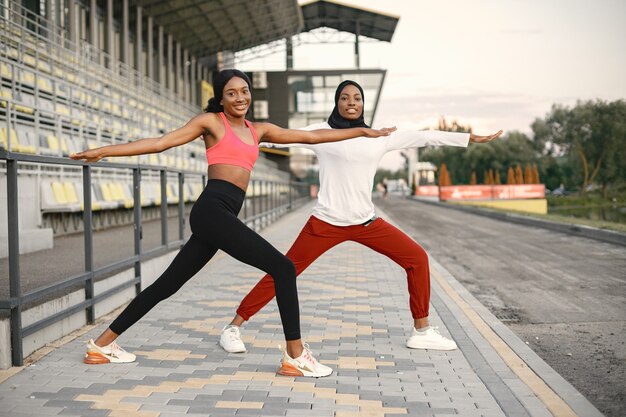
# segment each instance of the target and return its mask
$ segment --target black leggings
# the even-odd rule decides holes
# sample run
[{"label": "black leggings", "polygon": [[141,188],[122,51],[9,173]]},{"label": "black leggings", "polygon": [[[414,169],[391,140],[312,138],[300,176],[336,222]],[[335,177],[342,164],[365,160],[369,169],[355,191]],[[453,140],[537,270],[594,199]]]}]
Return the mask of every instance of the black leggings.
[{"label": "black leggings", "polygon": [[[192,235],[163,274],[151,285],[141,292],[115,320],[110,326],[111,330],[119,335],[135,323],[157,304],[175,293],[209,261],[219,248],[238,260],[262,270],[274,278],[277,302],[286,340],[296,340],[301,338],[300,333],[299,308],[296,284],[296,273],[292,262],[269,243],[237,218],[245,197],[245,192],[231,183],[221,180],[209,180],[204,190],[194,205],[190,214],[190,223]],[[227,272],[221,282],[227,283]]]}]

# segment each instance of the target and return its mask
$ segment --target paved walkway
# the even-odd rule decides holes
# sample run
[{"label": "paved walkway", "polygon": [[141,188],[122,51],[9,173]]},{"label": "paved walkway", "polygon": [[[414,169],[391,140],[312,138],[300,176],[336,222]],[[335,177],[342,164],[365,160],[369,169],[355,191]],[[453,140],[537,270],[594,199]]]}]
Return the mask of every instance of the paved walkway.
[{"label": "paved walkway", "polygon": [[[303,335],[320,360],[336,369],[332,376],[319,379],[282,377],[275,374],[281,356],[276,346],[283,341],[277,306],[273,301],[242,330],[249,350],[247,354],[226,354],[217,343],[222,326],[228,323],[239,301],[263,274],[221,253],[176,295],[163,303],[121,337],[120,344],[139,356],[134,364],[89,366],[82,364],[84,341],[99,334],[109,321],[56,348],[32,364],[0,383],[0,416],[22,417],[53,416],[179,417],[187,415],[204,416],[305,416],[309,417],[388,416],[572,416],[601,415],[590,403],[550,368],[479,303],[440,265],[432,258],[432,298],[431,321],[443,334],[454,337],[461,349],[449,352],[406,349],[405,342],[412,326],[404,271],[385,257],[355,243],[344,243],[325,254],[298,279]],[[282,251],[286,251],[310,213],[309,204],[268,227],[262,234]]]}]

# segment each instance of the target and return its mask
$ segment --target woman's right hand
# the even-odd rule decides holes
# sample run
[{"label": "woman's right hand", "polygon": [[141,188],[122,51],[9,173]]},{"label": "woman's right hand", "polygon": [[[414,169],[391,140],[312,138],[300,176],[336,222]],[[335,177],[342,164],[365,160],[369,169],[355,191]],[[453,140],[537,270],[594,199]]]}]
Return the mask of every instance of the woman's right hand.
[{"label": "woman's right hand", "polygon": [[91,149],[81,152],[70,154],[70,158],[74,160],[83,160],[86,162],[96,162],[103,158],[103,155],[99,148]]},{"label": "woman's right hand", "polygon": [[364,128],[364,132],[363,136],[371,138],[375,138],[383,136],[388,136],[393,132],[397,130],[396,126],[389,128],[374,129],[372,128]]}]

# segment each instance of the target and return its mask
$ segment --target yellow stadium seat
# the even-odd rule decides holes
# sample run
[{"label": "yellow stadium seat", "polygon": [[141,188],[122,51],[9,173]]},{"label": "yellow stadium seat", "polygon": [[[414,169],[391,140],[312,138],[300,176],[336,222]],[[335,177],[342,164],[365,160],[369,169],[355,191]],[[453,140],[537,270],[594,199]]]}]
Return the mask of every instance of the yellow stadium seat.
[{"label": "yellow stadium seat", "polygon": [[29,66],[34,68],[35,66],[36,68],[36,61],[35,57],[28,55],[24,54],[22,57],[24,63]]},{"label": "yellow stadium seat", "polygon": [[69,202],[65,192],[65,188],[63,187],[62,183],[55,181],[51,183],[51,185],[53,192],[54,197],[58,205],[59,204],[68,204]]},{"label": "yellow stadium seat", "polygon": [[105,201],[110,202],[116,201],[115,200],[115,198],[114,198],[110,188],[109,183],[101,183],[100,185],[100,189],[102,193],[102,195]]},{"label": "yellow stadium seat", "polygon": [[23,84],[31,86],[34,86],[35,82],[35,78],[34,73],[25,70],[21,70],[20,72],[19,81]]},{"label": "yellow stadium seat", "polygon": [[47,134],[46,139],[47,146],[50,150],[58,153],[60,149],[59,146],[59,142],[55,135],[48,135]]},{"label": "yellow stadium seat", "polygon": [[49,63],[40,59],[37,63],[37,68],[41,71],[46,73],[50,73],[51,72],[51,68]]},{"label": "yellow stadium seat", "polygon": [[60,142],[61,146],[61,150],[64,155],[69,155],[69,150],[68,141],[65,137],[61,137],[61,141]]},{"label": "yellow stadium seat", "polygon": [[65,195],[68,202],[72,204],[75,203],[79,203],[79,199],[74,186],[73,183],[69,182],[65,182],[63,183],[62,183]]},{"label": "yellow stadium seat", "polygon": [[124,190],[124,185],[120,183],[115,183],[111,185],[113,186],[116,197],[123,202],[125,208],[133,208],[134,206],[134,201],[131,195],[130,197],[129,197]]},{"label": "yellow stadium seat", "polygon": [[[36,148],[31,145],[27,145],[20,144],[17,133],[14,129],[10,129],[9,135],[11,146],[11,150],[14,152],[27,153],[32,154],[36,153]],[[0,143],[4,148],[8,149],[7,130],[6,128],[0,128]]]},{"label": "yellow stadium seat", "polygon": [[40,91],[49,92],[47,93],[52,93],[53,89],[51,84],[49,80],[45,78],[41,77],[40,76],[37,80],[37,84]]},{"label": "yellow stadium seat", "polygon": [[0,92],[0,106],[6,108],[7,106],[8,101],[12,100],[12,94],[10,90],[2,88]]},{"label": "yellow stadium seat", "polygon": [[8,79],[12,79],[13,77],[13,73],[12,68],[8,65],[6,63],[2,62],[1,64],[0,62],[0,74],[2,78]]},{"label": "yellow stadium seat", "polygon": [[57,103],[56,106],[56,112],[62,115],[66,116],[70,116],[70,112],[68,107],[66,105],[59,103]]}]

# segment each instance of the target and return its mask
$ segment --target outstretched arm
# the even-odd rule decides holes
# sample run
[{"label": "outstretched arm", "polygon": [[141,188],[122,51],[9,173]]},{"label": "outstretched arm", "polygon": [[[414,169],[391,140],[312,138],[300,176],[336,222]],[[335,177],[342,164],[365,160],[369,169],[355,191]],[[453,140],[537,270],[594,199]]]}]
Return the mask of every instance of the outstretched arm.
[{"label": "outstretched arm", "polygon": [[450,132],[431,130],[425,130],[421,131],[398,131],[393,133],[385,142],[388,151],[427,146],[451,146],[466,147],[470,142],[475,143],[484,143],[495,139],[502,134],[502,130],[494,134],[487,136],[481,136],[468,133]]},{"label": "outstretched arm", "polygon": [[115,145],[111,145],[87,150],[82,152],[71,154],[70,158],[76,160],[84,160],[87,162],[96,162],[105,157],[122,156],[129,156],[154,153],[158,153],[171,148],[190,142],[200,136],[205,130],[209,128],[209,114],[204,113],[193,118],[186,124],[182,127],[166,134],[160,137],[142,139],[127,143]]},{"label": "outstretched arm", "polygon": [[270,123],[256,123],[255,127],[262,141],[281,144],[296,143],[311,144],[333,142],[358,137],[370,137],[374,138],[382,136],[387,136],[397,128],[391,128],[375,129],[367,128],[331,129],[322,129],[309,131],[299,130],[284,129]]}]

